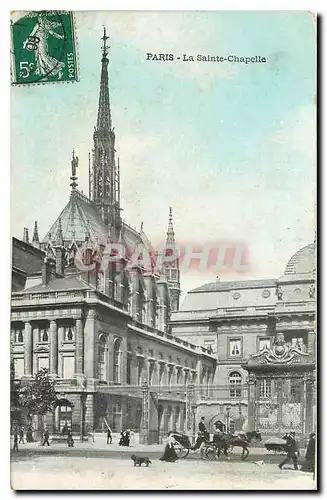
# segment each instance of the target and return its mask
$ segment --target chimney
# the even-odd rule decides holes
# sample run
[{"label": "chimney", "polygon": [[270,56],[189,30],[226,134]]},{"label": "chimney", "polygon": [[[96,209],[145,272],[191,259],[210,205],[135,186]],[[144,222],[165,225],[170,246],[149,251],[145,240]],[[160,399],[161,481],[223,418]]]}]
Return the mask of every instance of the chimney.
[{"label": "chimney", "polygon": [[58,246],[55,250],[56,260],[56,268],[55,270],[57,275],[64,276],[64,249],[59,247]]},{"label": "chimney", "polygon": [[47,258],[45,258],[42,267],[42,284],[43,286],[47,286],[50,280],[50,274],[49,263]]},{"label": "chimney", "polygon": [[24,227],[23,240],[25,243],[29,243],[29,241],[28,228]]},{"label": "chimney", "polygon": [[49,281],[51,281],[55,279],[56,277],[56,263],[53,259],[49,260]]}]

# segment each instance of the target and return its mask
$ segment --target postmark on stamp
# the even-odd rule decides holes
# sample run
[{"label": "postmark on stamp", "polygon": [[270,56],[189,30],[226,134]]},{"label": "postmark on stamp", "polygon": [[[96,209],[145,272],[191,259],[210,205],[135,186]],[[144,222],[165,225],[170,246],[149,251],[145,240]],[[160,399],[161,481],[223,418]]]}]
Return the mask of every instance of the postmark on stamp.
[{"label": "postmark on stamp", "polygon": [[73,82],[78,80],[78,69],[73,14],[69,11],[40,11],[29,13],[12,23],[11,29],[12,37],[12,85],[63,82]]}]

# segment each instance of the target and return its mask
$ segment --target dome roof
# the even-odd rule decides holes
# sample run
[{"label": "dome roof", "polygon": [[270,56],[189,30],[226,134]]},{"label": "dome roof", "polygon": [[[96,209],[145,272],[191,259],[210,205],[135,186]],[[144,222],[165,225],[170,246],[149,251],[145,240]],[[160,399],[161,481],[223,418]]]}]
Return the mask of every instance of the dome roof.
[{"label": "dome roof", "polygon": [[284,275],[301,274],[312,274],[316,267],[315,248],[315,244],[313,243],[302,248],[293,255],[288,262],[285,269]]}]

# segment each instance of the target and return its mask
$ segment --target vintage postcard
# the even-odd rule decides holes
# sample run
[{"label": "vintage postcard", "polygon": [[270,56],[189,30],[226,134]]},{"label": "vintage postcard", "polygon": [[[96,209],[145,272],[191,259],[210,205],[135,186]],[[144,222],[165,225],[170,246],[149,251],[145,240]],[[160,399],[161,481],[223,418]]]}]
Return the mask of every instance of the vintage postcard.
[{"label": "vintage postcard", "polygon": [[11,488],[21,490],[317,490],[316,453],[317,415],[316,344],[316,15],[307,11],[225,12],[14,11],[11,15],[11,220],[12,276],[10,354],[11,398]]}]

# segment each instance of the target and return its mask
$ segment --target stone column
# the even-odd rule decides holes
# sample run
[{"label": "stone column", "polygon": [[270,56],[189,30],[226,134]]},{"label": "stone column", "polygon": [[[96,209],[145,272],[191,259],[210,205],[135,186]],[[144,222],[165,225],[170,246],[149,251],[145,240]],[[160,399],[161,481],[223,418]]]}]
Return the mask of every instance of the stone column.
[{"label": "stone column", "polygon": [[123,337],[120,346],[120,352],[121,350],[120,357],[121,355],[120,364],[120,378],[121,384],[126,384],[127,364],[127,337]]},{"label": "stone column", "polygon": [[94,428],[94,395],[92,394],[88,394],[86,398],[85,405],[85,435],[89,432],[93,432]]},{"label": "stone column", "polygon": [[138,321],[139,321],[140,317],[140,303],[139,282],[139,277],[137,269],[133,269],[130,274],[131,280],[131,295],[130,299],[131,303],[131,314],[134,319]]},{"label": "stone column", "polygon": [[[84,332],[83,323],[82,319],[77,319],[76,322],[76,330],[75,353],[75,374],[78,375],[82,375],[83,373],[84,348]],[[92,355],[92,353],[88,351],[87,355]]]},{"label": "stone column", "polygon": [[32,376],[32,372],[33,350],[33,340],[32,327],[30,322],[26,322],[25,324],[24,335],[24,376]]},{"label": "stone column", "polygon": [[283,396],[284,384],[284,380],[280,378],[277,378],[275,384],[275,389],[277,393],[277,426],[279,433],[282,432],[283,422],[283,411],[282,413],[283,407]]},{"label": "stone column", "polygon": [[[95,372],[95,353],[96,345],[95,338],[96,334],[95,315],[95,310],[89,310],[86,319],[84,329],[84,372],[86,377],[92,379],[96,378],[98,376]],[[75,358],[76,360],[77,351],[75,353]],[[77,348],[77,342],[76,344],[76,350]]]},{"label": "stone column", "polygon": [[140,444],[148,444],[148,438],[149,416],[149,388],[147,382],[143,382],[142,385],[142,417],[141,421],[140,438]]},{"label": "stone column", "polygon": [[49,371],[50,375],[54,375],[57,376],[58,374],[58,340],[57,325],[55,320],[51,321],[50,320],[49,337]]},{"label": "stone column", "polygon": [[256,416],[256,380],[255,375],[251,374],[249,374],[248,379],[248,430],[250,431],[255,430],[257,425]]},{"label": "stone column", "polygon": [[315,355],[315,330],[313,329],[309,329],[307,333],[307,351],[314,359]]},{"label": "stone column", "polygon": [[200,358],[197,362],[196,369],[197,373],[196,380],[196,385],[199,386],[201,385],[202,369],[202,361]]},{"label": "stone column", "polygon": [[39,342],[40,334],[40,329],[39,327],[35,327],[34,329],[33,327],[33,334],[32,332],[33,338],[33,362],[32,360],[33,366],[33,373],[36,373],[37,371],[37,365],[38,363],[36,351],[37,345],[38,340]]},{"label": "stone column", "polygon": [[314,379],[312,375],[310,375],[305,378],[306,399],[305,397],[305,432],[307,435],[311,433],[312,432],[314,427],[313,416],[313,395]]}]

